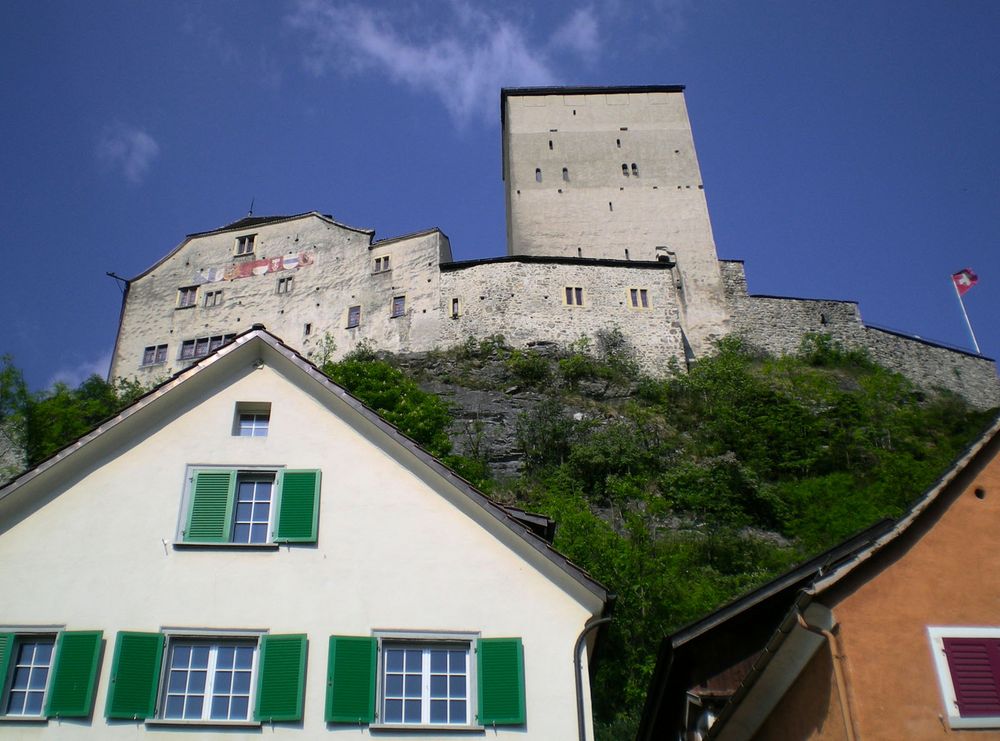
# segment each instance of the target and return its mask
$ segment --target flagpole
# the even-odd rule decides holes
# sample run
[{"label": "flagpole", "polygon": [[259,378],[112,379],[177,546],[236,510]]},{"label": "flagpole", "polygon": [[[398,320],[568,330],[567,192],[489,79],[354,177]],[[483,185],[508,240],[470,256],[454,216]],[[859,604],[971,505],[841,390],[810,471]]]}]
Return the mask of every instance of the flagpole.
[{"label": "flagpole", "polygon": [[965,322],[977,354],[982,354],[975,336],[960,292],[958,288],[958,285],[953,278],[952,283],[961,307]]}]

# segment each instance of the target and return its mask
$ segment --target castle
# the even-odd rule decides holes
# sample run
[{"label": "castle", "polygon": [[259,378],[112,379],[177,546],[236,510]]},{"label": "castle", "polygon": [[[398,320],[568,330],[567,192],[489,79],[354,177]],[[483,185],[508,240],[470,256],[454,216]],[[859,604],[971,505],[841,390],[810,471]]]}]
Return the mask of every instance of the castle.
[{"label": "castle", "polygon": [[901,371],[921,386],[949,388],[982,408],[1000,405],[1000,385],[991,359],[863,324],[855,302],[750,295],[741,261],[718,260],[682,86],[509,88],[500,92],[507,229],[507,256],[465,261],[453,261],[449,239],[438,229],[377,241],[373,230],[350,227],[318,212],[269,217],[249,216],[215,230],[191,234],[169,254],[127,284],[110,375],[150,381],[178,371],[258,322],[308,357],[317,353],[331,337],[338,357],[365,342],[392,353],[420,352],[500,333],[515,347],[545,342],[564,344],[616,326],[631,343],[644,370],[663,371],[672,361],[681,366],[711,351],[713,340],[737,332],[754,345],[776,353],[795,351],[806,332],[825,333],[848,347],[865,349],[874,360]]}]

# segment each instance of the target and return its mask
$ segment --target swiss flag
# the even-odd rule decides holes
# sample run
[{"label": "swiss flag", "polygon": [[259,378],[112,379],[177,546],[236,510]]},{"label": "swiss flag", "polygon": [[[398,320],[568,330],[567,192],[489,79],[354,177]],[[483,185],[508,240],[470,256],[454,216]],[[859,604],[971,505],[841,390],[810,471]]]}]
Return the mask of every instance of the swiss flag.
[{"label": "swiss flag", "polygon": [[953,274],[952,279],[960,296],[964,296],[967,291],[978,282],[978,277],[970,268],[966,268]]}]

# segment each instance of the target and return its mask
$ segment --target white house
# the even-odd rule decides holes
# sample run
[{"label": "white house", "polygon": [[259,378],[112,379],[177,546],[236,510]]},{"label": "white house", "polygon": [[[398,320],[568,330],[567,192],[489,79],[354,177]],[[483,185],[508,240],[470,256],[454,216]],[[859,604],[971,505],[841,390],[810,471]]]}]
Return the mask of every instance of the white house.
[{"label": "white house", "polygon": [[[545,740],[591,738],[588,663],[595,639],[594,623],[610,606],[607,590],[552,549],[544,535],[550,523],[491,501],[361,404],[260,325],[181,372],[109,421],[0,489],[0,674],[0,737],[110,739],[183,731],[185,738],[259,739],[262,732],[287,739],[397,737],[420,728],[420,738],[453,738],[458,735]],[[577,640],[585,646],[575,667]]]}]

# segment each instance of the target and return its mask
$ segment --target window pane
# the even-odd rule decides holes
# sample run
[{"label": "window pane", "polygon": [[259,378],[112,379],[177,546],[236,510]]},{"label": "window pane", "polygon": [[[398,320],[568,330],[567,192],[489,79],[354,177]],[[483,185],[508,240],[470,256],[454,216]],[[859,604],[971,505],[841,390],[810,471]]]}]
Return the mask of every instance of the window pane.
[{"label": "window pane", "polygon": [[231,690],[233,673],[228,671],[218,671],[216,674],[213,689],[215,693],[223,693],[228,694]]},{"label": "window pane", "polygon": [[15,670],[14,678],[12,684],[12,688],[22,690],[27,688],[29,683],[31,671],[29,667],[22,667]]},{"label": "window pane", "polygon": [[47,680],[48,668],[36,667],[31,672],[28,688],[34,690],[44,690]]},{"label": "window pane", "polygon": [[388,723],[397,722],[402,722],[402,700],[387,700],[385,704],[384,721]]},{"label": "window pane", "polygon": [[396,674],[391,674],[386,676],[385,692],[387,696],[401,696],[403,688],[403,679],[402,675]]},{"label": "window pane", "polygon": [[197,646],[193,648],[192,653],[191,666],[194,668],[207,668],[210,649],[208,646]]},{"label": "window pane", "polygon": [[403,667],[403,651],[399,649],[388,649],[386,652],[386,662],[387,670],[397,672],[402,671]]},{"label": "window pane", "polygon": [[248,719],[249,697],[233,697],[231,701],[230,710],[230,719]]},{"label": "window pane", "polygon": [[421,700],[405,700],[404,709],[404,722],[409,723],[419,723],[421,720]]},{"label": "window pane", "polygon": [[229,711],[229,697],[215,697],[212,702],[211,719],[228,719]]},{"label": "window pane", "polygon": [[430,723],[448,723],[448,702],[445,700],[432,700],[430,704]]},{"label": "window pane", "polygon": [[450,653],[450,672],[465,672],[466,668],[467,651],[460,651],[452,650]]},{"label": "window pane", "polygon": [[201,718],[204,705],[204,698],[200,696],[189,696],[186,705],[184,717],[187,718]]},{"label": "window pane", "polygon": [[249,671],[242,671],[240,672],[236,672],[233,676],[233,681],[232,692],[235,694],[248,694],[250,689],[250,682],[251,676]]},{"label": "window pane", "polygon": [[44,693],[42,692],[28,692],[24,710],[24,715],[40,715],[42,710],[42,701]]},{"label": "window pane", "polygon": [[184,691],[186,685],[187,675],[185,671],[170,671],[170,675],[168,685],[168,693],[180,693]]},{"label": "window pane", "polygon": [[189,676],[188,692],[203,693],[206,685],[207,673],[206,671],[192,671]]},{"label": "window pane", "polygon": [[447,650],[437,649],[435,650],[431,650],[431,671],[437,673],[442,673],[447,672],[448,662],[448,654]]},{"label": "window pane", "polygon": [[237,669],[250,669],[252,666],[254,648],[250,646],[241,646],[236,649],[236,661],[235,665]]},{"label": "window pane", "polygon": [[453,700],[449,703],[450,707],[450,723],[467,723],[466,701],[462,700]]},{"label": "window pane", "polygon": [[169,695],[167,699],[164,715],[165,718],[178,718],[182,717],[184,697],[177,695]]},{"label": "window pane", "polygon": [[465,674],[449,677],[449,693],[451,697],[465,697],[466,693],[466,679]]},{"label": "window pane", "polygon": [[421,695],[422,677],[418,674],[414,675],[405,675],[405,689],[404,696],[409,698],[420,697]]},{"label": "window pane", "polygon": [[406,650],[405,669],[409,672],[417,672],[421,671],[422,663],[422,650]]},{"label": "window pane", "polygon": [[430,682],[430,696],[436,698],[447,697],[448,691],[448,677],[441,675],[432,675]]}]

